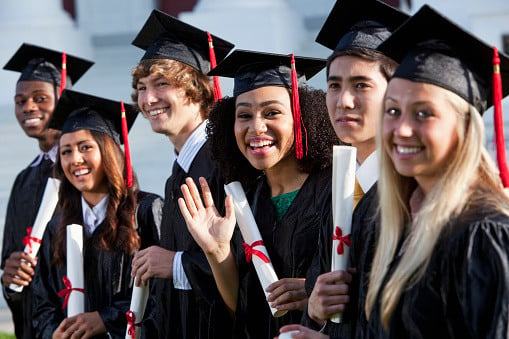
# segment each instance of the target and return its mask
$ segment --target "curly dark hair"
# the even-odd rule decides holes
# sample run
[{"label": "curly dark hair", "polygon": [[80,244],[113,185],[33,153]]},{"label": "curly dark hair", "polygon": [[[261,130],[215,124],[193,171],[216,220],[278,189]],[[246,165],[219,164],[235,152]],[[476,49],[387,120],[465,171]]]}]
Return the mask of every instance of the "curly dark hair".
[{"label": "curly dark hair", "polygon": [[[90,131],[94,140],[98,143],[102,158],[102,163],[108,183],[109,198],[106,215],[104,222],[110,226],[101,236],[98,247],[108,251],[123,251],[132,254],[140,245],[140,239],[135,227],[134,218],[136,203],[137,180],[133,176],[133,186],[129,188],[125,185],[125,161],[124,154],[119,145],[110,137],[104,133],[94,131]],[[59,204],[61,211],[61,218],[56,230],[54,243],[53,262],[60,266],[65,264],[66,252],[66,226],[70,224],[82,224],[81,192],[76,189],[66,178],[58,154],[55,169],[55,174],[61,181],[59,196]]]},{"label": "curly dark hair", "polygon": [[200,103],[203,117],[207,116],[214,103],[214,99],[213,88],[209,77],[191,66],[175,60],[165,59],[147,59],[140,62],[132,71],[132,87],[134,90],[131,97],[138,109],[137,100],[138,102],[138,92],[137,87],[139,79],[154,74],[167,78],[171,85],[184,90],[187,97],[194,103]]},{"label": "curly dark hair", "polygon": [[[252,184],[263,173],[251,165],[238,148],[234,132],[236,97],[228,97],[218,101],[210,113],[207,128],[207,132],[213,157],[219,164],[221,170],[227,182],[239,181],[246,187]],[[321,90],[303,87],[299,89],[299,95],[302,117],[307,133],[307,144],[308,150],[303,159],[297,161],[302,170],[309,173],[316,168],[324,168],[332,164],[332,146],[340,144],[329,119],[326,105],[325,92]],[[295,157],[295,144],[291,150]],[[305,135],[303,131],[303,139]]]},{"label": "curly dark hair", "polygon": [[391,78],[395,71],[398,66],[398,63],[381,53],[377,51],[365,48],[354,48],[356,49],[351,49],[340,51],[335,52],[330,55],[327,60],[326,74],[329,75],[330,65],[334,59],[340,56],[352,56],[360,58],[369,61],[374,62],[378,62],[380,67],[380,71],[387,81]]}]

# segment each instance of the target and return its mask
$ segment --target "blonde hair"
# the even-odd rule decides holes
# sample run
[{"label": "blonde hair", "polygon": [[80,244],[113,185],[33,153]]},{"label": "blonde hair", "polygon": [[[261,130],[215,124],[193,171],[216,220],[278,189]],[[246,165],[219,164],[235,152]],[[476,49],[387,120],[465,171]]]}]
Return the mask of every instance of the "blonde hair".
[{"label": "blonde hair", "polygon": [[[382,124],[380,124],[377,140],[380,157],[380,178],[378,184],[380,199],[381,228],[371,272],[365,308],[368,319],[380,293],[381,297],[381,323],[386,328],[403,292],[418,282],[424,274],[440,235],[446,230],[450,220],[456,217],[470,205],[476,202],[481,202],[505,213],[509,212],[507,197],[504,191],[496,168],[484,145],[484,126],[480,113],[463,99],[448,90],[442,89],[448,93],[446,97],[458,115],[457,133],[458,141],[452,160],[435,186],[426,196],[418,213],[411,215],[408,201],[412,192],[417,186],[415,179],[398,174],[387,152],[388,148],[381,136]],[[383,289],[382,285],[401,239],[406,235],[404,252],[394,272]]]}]

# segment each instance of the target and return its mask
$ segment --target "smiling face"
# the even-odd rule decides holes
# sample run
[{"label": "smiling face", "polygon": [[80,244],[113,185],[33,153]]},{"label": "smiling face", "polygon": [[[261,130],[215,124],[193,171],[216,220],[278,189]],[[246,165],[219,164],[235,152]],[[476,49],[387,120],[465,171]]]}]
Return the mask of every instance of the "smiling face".
[{"label": "smiling face", "polygon": [[154,132],[164,134],[168,136],[174,145],[178,153],[189,136],[204,120],[200,110],[200,104],[192,101],[186,95],[184,89],[173,86],[167,78],[157,74],[152,74],[138,79],[137,86],[138,104],[143,114],[149,121]]},{"label": "smiling face", "polygon": [[283,87],[271,86],[266,86],[239,95],[236,100],[234,132],[239,149],[253,167],[259,170],[276,170],[296,161],[293,150],[294,136],[293,118],[291,107],[290,97],[287,89]]},{"label": "smiling face", "polygon": [[77,131],[63,134],[60,139],[59,147],[59,151],[61,166],[66,177],[75,188],[82,193],[85,200],[94,207],[108,192],[107,181],[102,162],[101,152],[98,144],[89,130],[79,130]]},{"label": "smiling face", "polygon": [[447,96],[447,90],[434,85],[409,81],[404,79],[395,78],[390,81],[388,88],[385,102],[382,131],[384,149],[390,156],[397,172],[404,176],[414,177],[424,191],[429,192],[444,172],[447,165],[451,160],[458,147],[458,113]]},{"label": "smiling face", "polygon": [[387,83],[386,79],[381,72],[379,61],[368,61],[356,56],[343,55],[335,58],[330,64],[327,85],[327,94],[326,99],[330,120],[339,139],[354,146],[361,157],[370,155],[376,148],[375,136]]},{"label": "smiling face", "polygon": [[27,136],[37,139],[42,142],[47,141],[52,146],[58,137],[59,131],[46,128],[52,116],[55,105],[55,89],[52,84],[42,81],[19,81],[16,86],[15,103],[15,111],[16,119]]}]

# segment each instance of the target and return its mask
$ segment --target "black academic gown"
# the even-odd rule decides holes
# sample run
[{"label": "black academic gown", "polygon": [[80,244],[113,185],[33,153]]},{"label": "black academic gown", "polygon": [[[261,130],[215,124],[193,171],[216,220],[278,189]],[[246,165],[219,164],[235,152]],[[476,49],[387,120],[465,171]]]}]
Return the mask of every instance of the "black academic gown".
[{"label": "black academic gown", "polygon": [[[127,326],[126,313],[129,309],[132,292],[131,264],[133,255],[123,252],[106,251],[98,249],[98,243],[101,233],[106,230],[107,225],[102,222],[90,236],[84,236],[83,255],[85,302],[85,312],[98,311],[101,318],[109,334],[114,338],[124,338]],[[33,324],[37,338],[51,338],[52,334],[66,316],[66,311],[62,310],[63,298],[58,297],[58,292],[65,288],[62,278],[66,275],[66,266],[58,267],[52,263],[53,251],[52,240],[61,215],[56,215],[48,224],[42,241],[38,264],[33,282]],[[149,245],[156,242],[157,237],[154,231],[157,227],[151,220],[157,220],[157,215],[153,214],[152,209],[157,210],[155,206],[156,195],[142,193],[142,198],[138,205],[137,214],[138,232],[146,237],[141,240]],[[108,335],[102,335],[97,338],[106,338]]]},{"label": "black academic gown", "polygon": [[172,173],[166,183],[161,232],[161,247],[174,251],[183,251],[182,262],[186,275],[193,290],[183,290],[174,288],[173,279],[154,279],[154,293],[158,302],[153,317],[159,328],[159,338],[180,338],[185,339],[202,338],[225,338],[231,336],[231,322],[221,297],[218,291],[208,262],[204,254],[189,232],[187,226],[178,206],[178,198],[183,196],[180,187],[187,177],[191,177],[198,186],[199,177],[205,177],[210,187],[218,212],[223,213],[225,196],[224,191],[224,182],[218,168],[212,158],[206,142],[195,157],[187,173],[175,162]]},{"label": "black academic gown", "polygon": [[[350,301],[343,315],[341,325],[328,320],[323,332],[333,338],[355,338],[362,337],[366,322],[364,308],[369,280],[371,265],[376,248],[376,241],[379,228],[379,218],[376,212],[379,206],[376,182],[361,199],[355,209],[352,216],[351,239],[352,245],[350,250],[348,267],[356,268],[357,273],[353,275],[349,288]],[[319,245],[306,279],[306,292],[310,295],[319,275],[326,273],[331,271],[332,237],[332,227],[320,229]],[[320,329],[316,323],[308,317],[307,309],[302,319],[302,324],[316,330]]]},{"label": "black academic gown", "polygon": [[[470,210],[451,222],[451,231],[441,236],[435,248],[423,278],[415,285],[403,293],[390,321],[388,331],[384,331],[380,322],[380,310],[379,299],[373,310],[364,338],[508,338],[509,331],[509,216],[489,211],[489,207],[481,206]],[[382,288],[384,287],[400,259],[398,255],[391,265]]]},{"label": "black academic gown", "polygon": [[[27,228],[32,227],[36,217],[42,198],[47,181],[51,175],[53,170],[53,164],[51,160],[47,159],[41,162],[37,167],[28,167],[19,173],[12,188],[8,204],[3,235],[2,257],[1,268],[4,269],[6,261],[13,252],[24,250],[23,239],[27,234]],[[31,284],[23,289],[22,293],[17,293],[4,287],[4,297],[12,313],[16,337],[19,338],[33,338],[31,322],[32,314],[32,295]]]},{"label": "black academic gown", "polygon": [[[324,170],[312,172],[307,179],[283,217],[281,221],[277,221],[275,208],[271,200],[270,189],[267,184],[265,176],[260,177],[256,185],[251,189],[246,190],[246,194],[262,237],[278,278],[305,278],[318,243],[318,236],[319,230],[332,222],[331,201],[331,167]],[[234,338],[272,338],[278,335],[280,327],[287,324],[299,323],[303,313],[299,311],[291,311],[279,318],[273,317],[254,267],[252,263],[247,264],[242,247],[237,239],[236,249],[236,255],[238,263],[240,283],[237,309],[235,316],[235,329]]]}]

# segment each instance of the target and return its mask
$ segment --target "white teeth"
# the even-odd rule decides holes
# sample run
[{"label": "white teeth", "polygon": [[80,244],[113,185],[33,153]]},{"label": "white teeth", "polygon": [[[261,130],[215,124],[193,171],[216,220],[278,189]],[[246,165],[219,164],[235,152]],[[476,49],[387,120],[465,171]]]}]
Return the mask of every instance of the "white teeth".
[{"label": "white teeth", "polygon": [[411,147],[397,146],[397,149],[398,153],[403,154],[413,154],[417,153],[421,151],[421,147]]},{"label": "white teeth", "polygon": [[27,119],[23,122],[27,125],[31,125],[39,123],[42,120],[39,118],[29,118],[31,119]]},{"label": "white teeth", "polygon": [[79,176],[84,175],[90,173],[90,170],[88,169],[80,169],[82,170],[78,170],[73,173],[75,176]]},{"label": "white teeth", "polygon": [[253,148],[258,147],[260,147],[269,146],[273,144],[273,142],[269,140],[262,140],[258,141],[251,141],[249,145]]},{"label": "white teeth", "polygon": [[149,115],[152,116],[159,115],[157,114],[161,114],[166,110],[162,108],[161,109],[157,109],[155,110],[149,111]]}]

